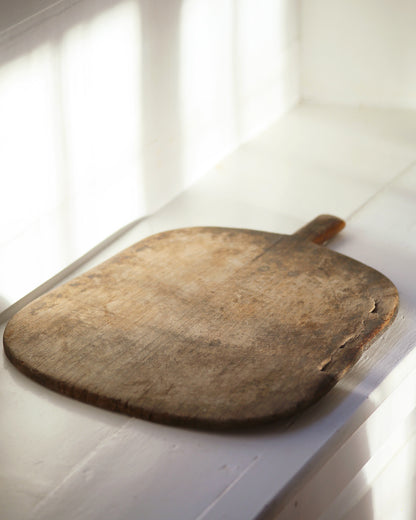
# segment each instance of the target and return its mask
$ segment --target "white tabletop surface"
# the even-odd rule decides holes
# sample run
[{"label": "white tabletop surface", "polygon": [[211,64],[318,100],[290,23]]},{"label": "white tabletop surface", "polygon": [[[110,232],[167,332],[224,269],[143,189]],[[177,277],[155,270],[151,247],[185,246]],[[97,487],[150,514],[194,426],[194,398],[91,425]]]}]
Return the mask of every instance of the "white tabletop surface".
[{"label": "white tabletop surface", "polygon": [[[347,228],[328,245],[383,272],[396,284],[402,301],[395,323],[375,342],[346,377],[328,395],[299,418],[279,427],[273,425],[242,432],[214,433],[155,424],[106,411],[66,398],[46,389],[20,374],[3,355],[0,378],[0,510],[2,519],[177,520],[254,519],[269,505],[264,517],[295,518],[335,517],[350,503],[357,473],[382,449],[385,457],[415,434],[416,380],[416,233],[416,113],[388,110],[343,108],[302,105],[285,116],[263,134],[243,146],[159,212],[139,222],[79,270],[83,270],[150,234],[170,228],[197,225],[214,225],[290,233],[320,213],[331,213],[347,220]],[[319,499],[311,499],[307,509],[294,498],[316,495],[317,485],[321,491]],[[337,478],[333,473],[345,459],[349,462]]]}]

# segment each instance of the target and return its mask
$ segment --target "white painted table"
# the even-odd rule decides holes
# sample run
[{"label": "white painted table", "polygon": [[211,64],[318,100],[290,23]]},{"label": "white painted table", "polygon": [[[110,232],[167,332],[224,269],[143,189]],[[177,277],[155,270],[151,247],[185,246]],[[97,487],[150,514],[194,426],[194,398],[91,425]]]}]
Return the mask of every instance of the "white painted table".
[{"label": "white painted table", "polygon": [[5,520],[33,519],[144,520],[249,520],[257,517],[287,519],[385,518],[406,519],[416,518],[416,417],[416,148],[416,114],[411,112],[305,106],[288,114],[264,134],[240,148],[194,186],[156,214],[137,224],[78,271],[84,270],[147,235],[169,228],[196,225],[220,225],[290,233],[318,214],[331,213],[346,219],[348,227],[328,246],[368,264],[386,274],[398,287],[401,303],[397,319],[388,331],[366,352],[358,364],[325,398],[295,421],[282,427],[270,426],[240,433],[209,433],[159,425],[104,411],[53,393],[21,375],[3,355],[0,379],[0,517]]}]

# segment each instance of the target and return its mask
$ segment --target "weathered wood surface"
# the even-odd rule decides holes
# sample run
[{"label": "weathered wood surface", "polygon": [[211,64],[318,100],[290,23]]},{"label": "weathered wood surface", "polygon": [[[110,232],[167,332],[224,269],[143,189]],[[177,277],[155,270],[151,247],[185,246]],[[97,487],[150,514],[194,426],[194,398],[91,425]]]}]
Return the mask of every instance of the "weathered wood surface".
[{"label": "weathered wood surface", "polygon": [[22,372],[50,388],[85,402],[131,415],[167,423],[216,428],[248,425],[289,417],[315,402],[333,386],[359,358],[364,347],[391,322],[397,311],[398,295],[394,285],[382,274],[354,260],[319,246],[342,228],[345,223],[334,217],[323,215],[291,236],[248,230],[220,228],[188,228],[165,232],[147,238],[86,273],[32,302],[13,317],[5,329],[4,344],[6,355]]}]

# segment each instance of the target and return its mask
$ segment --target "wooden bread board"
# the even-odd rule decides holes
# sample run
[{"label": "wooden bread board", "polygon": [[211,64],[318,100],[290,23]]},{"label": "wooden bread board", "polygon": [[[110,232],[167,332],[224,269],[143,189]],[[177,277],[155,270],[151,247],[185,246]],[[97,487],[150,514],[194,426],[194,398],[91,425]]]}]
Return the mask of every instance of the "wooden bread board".
[{"label": "wooden bread board", "polygon": [[180,229],[161,233],[142,240],[109,260],[32,302],[15,315],[8,324],[4,336],[5,352],[13,364],[28,376],[53,390],[100,407],[164,423],[216,428],[252,425],[293,416],[312,404],[331,389],[359,358],[363,350],[394,318],[398,305],[398,291],[387,278],[375,270],[347,257],[320,246],[345,225],[339,218],[323,215],[291,236],[250,230],[206,227]]}]

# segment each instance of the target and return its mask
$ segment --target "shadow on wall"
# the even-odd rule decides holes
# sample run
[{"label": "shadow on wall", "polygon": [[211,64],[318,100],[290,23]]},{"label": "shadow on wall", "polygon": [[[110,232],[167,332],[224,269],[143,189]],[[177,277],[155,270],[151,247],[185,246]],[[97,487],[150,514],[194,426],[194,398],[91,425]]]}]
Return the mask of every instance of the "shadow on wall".
[{"label": "shadow on wall", "polygon": [[65,2],[55,3],[46,11],[0,33],[0,113],[1,171],[6,172],[2,186],[7,196],[0,207],[0,222],[8,222],[1,232],[0,286],[8,299],[13,303],[127,223],[157,210],[244,141],[272,122],[298,100],[297,75],[297,3],[289,0],[227,0],[177,0],[155,2],[151,0],[88,0],[67,6]]}]

